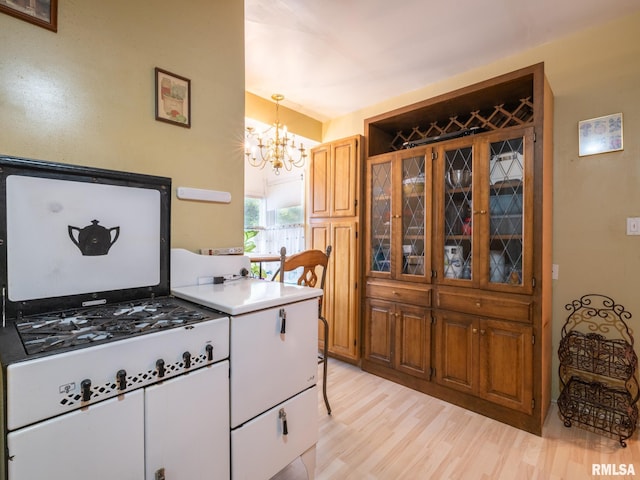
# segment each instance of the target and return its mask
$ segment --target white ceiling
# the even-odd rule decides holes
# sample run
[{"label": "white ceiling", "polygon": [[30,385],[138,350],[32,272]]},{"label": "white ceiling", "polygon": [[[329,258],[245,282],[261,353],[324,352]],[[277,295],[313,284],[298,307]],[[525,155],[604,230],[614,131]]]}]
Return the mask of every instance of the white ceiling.
[{"label": "white ceiling", "polygon": [[322,121],[340,116],[527,49],[640,10],[640,0],[452,0],[446,1],[416,0],[245,0],[245,20],[246,90],[269,100],[273,93],[285,94],[283,105]]}]

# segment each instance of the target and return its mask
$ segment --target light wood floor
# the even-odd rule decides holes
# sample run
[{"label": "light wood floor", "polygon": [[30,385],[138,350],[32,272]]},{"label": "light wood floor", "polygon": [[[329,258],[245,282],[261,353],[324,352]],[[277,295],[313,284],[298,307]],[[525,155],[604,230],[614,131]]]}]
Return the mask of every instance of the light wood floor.
[{"label": "light wood floor", "polygon": [[[617,441],[575,427],[565,428],[558,416],[557,407],[553,404],[546,421],[541,438],[361,371],[358,367],[329,359],[328,392],[333,414],[328,416],[320,394],[318,398],[319,426],[316,474],[317,480],[395,480],[440,479],[485,480],[555,479],[578,480],[601,478],[592,474],[592,464],[633,464],[636,475],[628,478],[640,478],[640,440],[637,433],[628,442],[627,448],[622,448]],[[303,465],[297,460],[273,478],[279,480],[298,480],[307,478]]]}]

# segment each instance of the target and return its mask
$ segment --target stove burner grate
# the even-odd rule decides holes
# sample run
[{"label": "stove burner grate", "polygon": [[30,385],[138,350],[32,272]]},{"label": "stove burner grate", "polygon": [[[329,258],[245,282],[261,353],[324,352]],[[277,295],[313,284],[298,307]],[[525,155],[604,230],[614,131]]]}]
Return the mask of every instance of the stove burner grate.
[{"label": "stove burner grate", "polygon": [[171,298],[164,298],[78,309],[23,317],[16,325],[24,346],[28,354],[33,354],[63,349],[86,346],[94,343],[120,339],[130,336],[183,326],[215,318],[214,314],[186,306]]}]

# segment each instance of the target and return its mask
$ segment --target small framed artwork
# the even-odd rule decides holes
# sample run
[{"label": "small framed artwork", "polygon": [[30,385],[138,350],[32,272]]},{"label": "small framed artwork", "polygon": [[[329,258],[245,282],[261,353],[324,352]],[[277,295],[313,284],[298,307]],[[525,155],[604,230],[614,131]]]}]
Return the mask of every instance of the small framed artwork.
[{"label": "small framed artwork", "polygon": [[0,0],[0,11],[12,16],[55,32],[57,32],[57,16],[58,0]]},{"label": "small framed artwork", "polygon": [[191,107],[190,80],[186,78],[164,70],[155,67],[155,116],[156,120],[166,122],[187,128],[191,127]]},{"label": "small framed artwork", "polygon": [[618,113],[582,121],[579,122],[579,156],[583,156],[623,150],[623,124],[622,113]]}]

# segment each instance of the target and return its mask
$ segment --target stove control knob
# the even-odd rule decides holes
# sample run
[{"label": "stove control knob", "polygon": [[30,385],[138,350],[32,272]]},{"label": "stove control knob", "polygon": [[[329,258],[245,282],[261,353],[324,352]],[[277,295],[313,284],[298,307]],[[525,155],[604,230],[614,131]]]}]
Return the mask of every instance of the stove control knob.
[{"label": "stove control knob", "polygon": [[122,369],[118,371],[116,375],[118,387],[119,390],[125,390],[127,386],[127,381],[126,379],[127,375],[126,370]]},{"label": "stove control knob", "polygon": [[90,379],[86,379],[81,382],[81,387],[82,401],[86,402],[90,400],[91,396],[91,381]]},{"label": "stove control knob", "polygon": [[213,349],[214,349],[213,345],[209,344],[207,344],[205,348],[207,355],[207,360],[209,361],[213,361]]},{"label": "stove control knob", "polygon": [[183,353],[184,367],[186,368],[190,368],[191,366],[191,356],[190,352],[187,351]]},{"label": "stove control knob", "polygon": [[156,362],[156,367],[158,371],[158,377],[160,378],[164,377],[165,373],[165,363],[163,359],[158,359]]}]

